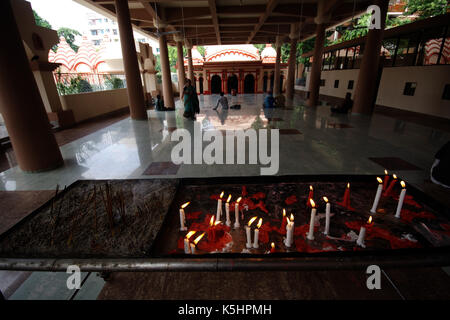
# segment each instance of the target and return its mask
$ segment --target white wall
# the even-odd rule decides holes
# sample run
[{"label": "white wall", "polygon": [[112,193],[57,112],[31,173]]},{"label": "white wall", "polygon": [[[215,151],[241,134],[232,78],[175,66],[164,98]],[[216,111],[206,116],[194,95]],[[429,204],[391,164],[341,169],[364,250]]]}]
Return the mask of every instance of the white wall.
[{"label": "white wall", "polygon": [[[432,66],[392,67],[384,68],[378,92],[376,103],[378,105],[445,118],[450,118],[450,100],[443,100],[442,96],[445,84],[450,84],[450,65],[437,66]],[[349,70],[340,70],[322,71],[320,78],[325,79],[325,86],[320,88],[320,94],[336,97],[344,98],[347,91],[352,93],[352,99],[354,96],[354,91],[356,87],[359,69],[351,69]],[[417,85],[414,96],[410,96],[402,95],[406,82],[416,82]],[[310,73],[307,73],[306,86],[295,86],[296,90],[309,91],[309,77]],[[355,80],[353,89],[347,89],[349,80]],[[334,80],[339,79],[339,87],[334,89]]]},{"label": "white wall", "polygon": [[127,88],[120,89],[85,93],[67,95],[61,96],[61,99],[63,110],[72,110],[74,115],[75,121],[78,122],[117,110],[122,108],[128,106]]},{"label": "white wall", "polygon": [[[443,100],[442,96],[445,84],[450,84],[450,64],[443,66],[427,66],[405,67],[384,68],[376,102],[377,104],[389,107],[441,117],[450,119],[450,100]],[[417,85],[414,96],[410,96],[402,95],[406,82],[416,82]]]}]

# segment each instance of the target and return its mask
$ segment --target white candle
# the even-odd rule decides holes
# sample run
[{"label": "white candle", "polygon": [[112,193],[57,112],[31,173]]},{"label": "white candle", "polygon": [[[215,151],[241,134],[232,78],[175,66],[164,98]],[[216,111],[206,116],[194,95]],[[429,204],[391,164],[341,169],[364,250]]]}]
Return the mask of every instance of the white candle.
[{"label": "white candle", "polygon": [[247,226],[246,227],[246,233],[247,241],[246,246],[247,248],[251,248],[252,247],[251,236],[251,231],[250,227],[253,222],[258,218],[255,216],[250,219]]},{"label": "white candle", "polygon": [[184,250],[185,254],[189,254],[190,252],[190,246],[189,239],[185,238],[184,241]]},{"label": "white candle", "polygon": [[236,202],[235,205],[235,219],[234,228],[236,229],[240,227],[239,218],[239,203],[242,198],[240,197],[239,197]]},{"label": "white candle", "polygon": [[258,244],[259,238],[259,228],[261,227],[262,223],[262,218],[260,218],[258,224],[257,223],[257,228],[255,230],[254,237],[253,248],[258,248],[259,246],[259,242]]},{"label": "white candle", "polygon": [[227,200],[225,205],[226,215],[226,225],[229,226],[231,225],[231,223],[229,211],[229,202],[231,199],[231,194],[230,194]]},{"label": "white candle", "polygon": [[312,207],[310,219],[309,231],[307,237],[308,240],[314,240],[314,229],[316,210],[314,200],[310,199],[311,207]]},{"label": "white candle", "polygon": [[330,210],[331,206],[329,202],[327,197],[323,197],[323,198],[326,203],[326,210],[325,214],[326,218],[325,223],[325,229],[324,234],[327,235],[329,234],[330,220]]},{"label": "white candle", "polygon": [[247,241],[246,246],[247,248],[251,248],[252,247],[251,238],[251,230],[249,226],[244,227],[246,228],[246,233]]},{"label": "white candle", "polygon": [[396,218],[400,218],[402,208],[404,200],[406,193],[405,183],[406,182],[402,181],[401,182],[402,189],[399,197],[399,201],[397,207],[395,216]]},{"label": "white candle", "polygon": [[294,217],[292,213],[290,218],[291,219],[287,218],[287,227],[286,225],[287,230],[285,242],[286,247],[290,247],[292,245],[293,241],[294,223]]},{"label": "white candle", "polygon": [[381,178],[377,177],[377,179],[379,183],[376,194],[373,204],[373,205],[370,211],[372,213],[376,213],[376,211],[381,195],[383,187],[383,182]]},{"label": "white candle", "polygon": [[365,247],[364,240],[365,238],[366,228],[362,226],[360,229],[359,235],[356,243],[358,243],[356,244],[362,247]]},{"label": "white candle", "polygon": [[188,202],[184,204],[181,206],[179,213],[180,215],[180,231],[186,231],[187,229],[185,225],[185,215],[184,208],[188,206],[190,202]]},{"label": "white candle", "polygon": [[191,254],[195,254],[195,248],[196,250],[195,244],[191,243],[190,246],[191,250]]},{"label": "white candle", "polygon": [[196,238],[193,242],[193,243],[190,244],[191,252],[193,254],[195,254],[196,248],[196,246],[201,239],[202,239],[206,232],[204,232]]},{"label": "white candle", "polygon": [[219,221],[221,217],[222,211],[222,198],[224,193],[223,191],[220,195],[220,198],[219,198],[217,206],[216,221]]}]

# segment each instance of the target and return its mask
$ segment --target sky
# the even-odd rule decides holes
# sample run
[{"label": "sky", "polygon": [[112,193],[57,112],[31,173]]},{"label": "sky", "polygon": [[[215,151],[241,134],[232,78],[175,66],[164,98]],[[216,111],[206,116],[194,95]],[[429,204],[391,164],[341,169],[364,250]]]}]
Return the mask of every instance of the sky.
[{"label": "sky", "polygon": [[84,24],[80,22],[81,19],[85,19],[87,13],[93,11],[71,0],[26,0],[31,3],[32,7],[38,14],[40,16],[51,24],[53,29],[57,29],[61,27],[68,27],[82,32],[84,28]]}]

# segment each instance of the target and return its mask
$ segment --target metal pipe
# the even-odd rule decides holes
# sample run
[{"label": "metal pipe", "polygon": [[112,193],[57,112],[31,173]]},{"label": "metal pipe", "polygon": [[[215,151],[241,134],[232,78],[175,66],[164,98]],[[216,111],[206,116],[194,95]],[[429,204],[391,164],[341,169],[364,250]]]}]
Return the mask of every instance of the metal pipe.
[{"label": "metal pipe", "polygon": [[399,255],[382,257],[373,255],[360,256],[328,257],[296,257],[290,258],[282,257],[226,258],[215,257],[211,258],[169,258],[125,259],[8,259],[4,258],[0,259],[0,270],[43,271],[66,271],[69,265],[78,265],[82,271],[98,272],[103,271],[109,272],[156,271],[178,272],[185,271],[208,271],[212,272],[235,271],[279,271],[312,270],[359,269],[373,264],[383,267],[411,267],[444,266],[450,264],[450,255],[422,254],[418,255],[399,254]]}]

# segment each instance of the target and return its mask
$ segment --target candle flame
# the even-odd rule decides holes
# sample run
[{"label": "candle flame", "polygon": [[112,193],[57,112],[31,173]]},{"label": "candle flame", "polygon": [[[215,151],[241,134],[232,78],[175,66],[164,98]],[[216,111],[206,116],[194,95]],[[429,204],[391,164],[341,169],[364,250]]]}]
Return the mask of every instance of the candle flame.
[{"label": "candle flame", "polygon": [[205,232],[204,232],[193,241],[196,246],[198,242],[202,239],[205,234]]},{"label": "candle flame", "polygon": [[378,184],[379,182],[380,184],[383,183],[382,179],[379,177],[377,177]]},{"label": "candle flame", "polygon": [[214,224],[214,226],[215,226],[221,223],[220,219],[218,222],[217,220]]},{"label": "candle flame", "polygon": [[188,239],[198,231],[189,231],[186,236],[186,239]]},{"label": "candle flame", "polygon": [[183,209],[189,205],[191,203],[189,202],[185,203],[181,206],[181,209]]},{"label": "candle flame", "polygon": [[274,249],[275,247],[275,245],[273,241],[271,244],[271,248]]},{"label": "candle flame", "polygon": [[313,190],[313,186],[311,185],[310,184],[309,188],[312,192]]},{"label": "candle flame", "polygon": [[393,174],[393,178],[396,179],[397,179],[397,178],[396,174]]},{"label": "candle flame", "polygon": [[283,217],[287,216],[286,215],[286,211],[283,207]]},{"label": "candle flame", "polygon": [[253,217],[249,220],[248,224],[249,228],[253,222],[257,219],[257,216]]},{"label": "candle flame", "polygon": [[384,170],[385,175],[388,175],[388,171],[386,170]]},{"label": "candle flame", "polygon": [[348,183],[347,186],[347,188],[350,188],[350,183]]},{"label": "candle flame", "polygon": [[313,209],[315,207],[315,203],[313,199],[310,199],[310,203]]},{"label": "candle flame", "polygon": [[213,226],[214,224],[215,216],[213,215],[210,220],[210,226]]},{"label": "candle flame", "polygon": [[224,191],[222,191],[222,193],[220,195],[220,199],[222,199],[224,194]]},{"label": "candle flame", "polygon": [[404,188],[405,188],[406,185],[404,181],[401,181],[400,183],[403,189]]},{"label": "candle flame", "polygon": [[258,230],[261,226],[262,224],[262,218],[260,218],[258,223],[257,226]]},{"label": "candle flame", "polygon": [[372,216],[370,216],[367,223],[370,224],[372,223]]},{"label": "candle flame", "polygon": [[328,199],[325,195],[323,198],[323,199],[327,204],[329,200]]},{"label": "candle flame", "polygon": [[239,197],[236,201],[236,203],[239,203],[241,201],[242,197]]},{"label": "candle flame", "polygon": [[231,199],[232,195],[231,197],[231,193],[228,197],[226,202],[229,203]]},{"label": "candle flame", "polygon": [[294,221],[294,217],[292,213],[291,214],[290,218],[291,222]]}]

